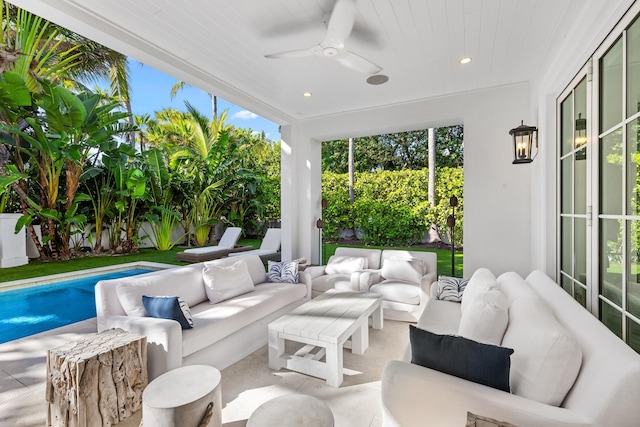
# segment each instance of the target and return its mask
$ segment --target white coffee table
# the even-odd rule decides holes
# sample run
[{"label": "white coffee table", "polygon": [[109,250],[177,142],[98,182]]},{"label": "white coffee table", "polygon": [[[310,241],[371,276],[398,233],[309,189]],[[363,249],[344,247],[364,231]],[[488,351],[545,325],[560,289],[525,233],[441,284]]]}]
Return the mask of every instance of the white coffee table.
[{"label": "white coffee table", "polygon": [[[339,387],[343,380],[343,347],[351,348],[353,354],[362,354],[368,348],[369,340],[368,329],[370,316],[372,320],[372,328],[379,329],[383,328],[382,297],[377,294],[343,291],[333,289],[307,302],[269,324],[269,368],[277,370],[284,368],[325,379],[330,386]],[[285,354],[285,340],[308,344],[293,354]],[[321,349],[314,353],[317,346]],[[325,356],[325,362],[320,361]]]}]

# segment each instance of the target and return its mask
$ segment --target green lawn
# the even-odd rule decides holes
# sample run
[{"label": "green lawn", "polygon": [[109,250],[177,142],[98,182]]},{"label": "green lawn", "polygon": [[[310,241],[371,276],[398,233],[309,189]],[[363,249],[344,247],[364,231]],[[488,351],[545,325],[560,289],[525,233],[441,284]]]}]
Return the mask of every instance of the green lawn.
[{"label": "green lawn", "polygon": [[[90,256],[67,261],[45,262],[36,259],[30,261],[28,265],[4,269],[0,273],[0,282],[5,282],[86,269],[139,261],[147,261],[179,265],[184,265],[188,263],[176,262],[176,253],[185,248],[175,246],[172,250],[160,252],[154,249],[140,249],[139,253],[128,255],[100,256]],[[438,275],[451,275],[451,254],[450,250],[402,248],[396,249],[419,250],[431,251],[438,253]],[[323,259],[325,263],[339,245],[326,243],[323,247]],[[455,257],[456,276],[461,278],[462,274],[463,253],[457,251]],[[258,248],[261,241],[257,239],[244,239],[239,241],[239,245],[249,245]],[[383,247],[369,246],[375,248],[386,249]]]}]

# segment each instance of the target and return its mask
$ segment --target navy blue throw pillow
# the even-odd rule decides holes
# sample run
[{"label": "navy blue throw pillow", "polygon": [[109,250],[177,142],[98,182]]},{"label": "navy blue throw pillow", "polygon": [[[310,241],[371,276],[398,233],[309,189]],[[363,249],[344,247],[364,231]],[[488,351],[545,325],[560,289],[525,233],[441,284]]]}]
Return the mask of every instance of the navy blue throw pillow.
[{"label": "navy blue throw pillow", "polygon": [[419,365],[504,391],[510,392],[509,380],[510,364],[510,355],[515,351],[511,349],[477,342],[463,337],[450,335],[439,335],[410,325],[410,339],[412,355],[411,363]]},{"label": "navy blue throw pillow", "polygon": [[142,301],[143,305],[150,317],[169,319],[178,321],[183,329],[189,329],[193,327],[193,322],[190,310],[188,306],[180,297],[174,296],[154,296],[142,295]]}]

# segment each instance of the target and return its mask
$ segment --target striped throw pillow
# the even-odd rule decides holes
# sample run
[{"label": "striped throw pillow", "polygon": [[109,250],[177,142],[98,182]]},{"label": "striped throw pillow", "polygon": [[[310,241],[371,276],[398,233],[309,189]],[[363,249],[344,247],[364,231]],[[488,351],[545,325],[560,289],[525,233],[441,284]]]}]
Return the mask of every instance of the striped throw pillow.
[{"label": "striped throw pillow", "polygon": [[295,284],[299,282],[298,263],[297,261],[283,262],[268,261],[268,269],[267,276],[269,282],[282,283],[290,283]]},{"label": "striped throw pillow", "polygon": [[436,295],[436,299],[441,300],[457,302],[461,302],[463,293],[469,281],[469,279],[458,278],[446,276],[440,276],[438,282],[438,287]]}]

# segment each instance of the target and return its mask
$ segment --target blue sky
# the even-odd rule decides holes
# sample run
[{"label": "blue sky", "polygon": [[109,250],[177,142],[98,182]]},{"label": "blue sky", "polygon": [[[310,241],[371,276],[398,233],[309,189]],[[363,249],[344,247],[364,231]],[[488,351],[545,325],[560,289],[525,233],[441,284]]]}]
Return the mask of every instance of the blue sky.
[{"label": "blue sky", "polygon": [[[154,112],[167,108],[173,108],[182,111],[186,110],[184,100],[186,99],[206,117],[211,117],[211,97],[205,92],[192,86],[185,86],[172,101],[170,94],[171,87],[176,83],[177,79],[136,61],[130,58],[132,112],[136,115],[142,115],[148,112],[153,118]],[[280,134],[278,130],[278,125],[240,107],[234,105],[218,97],[218,115],[224,110],[228,110],[226,122],[240,128],[249,128],[258,132],[264,131],[267,138],[276,141],[280,141]]]}]

